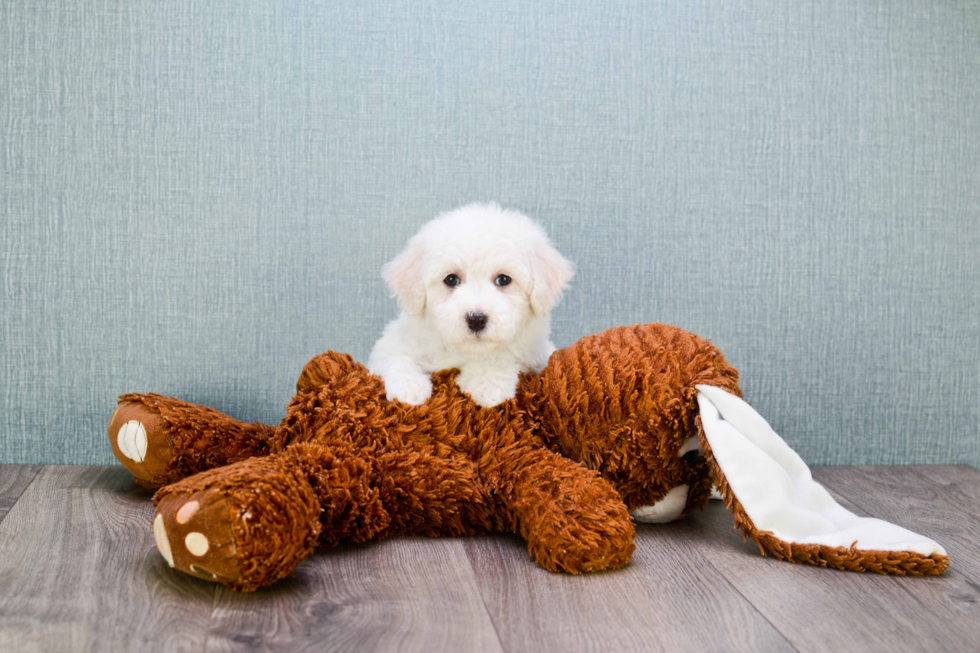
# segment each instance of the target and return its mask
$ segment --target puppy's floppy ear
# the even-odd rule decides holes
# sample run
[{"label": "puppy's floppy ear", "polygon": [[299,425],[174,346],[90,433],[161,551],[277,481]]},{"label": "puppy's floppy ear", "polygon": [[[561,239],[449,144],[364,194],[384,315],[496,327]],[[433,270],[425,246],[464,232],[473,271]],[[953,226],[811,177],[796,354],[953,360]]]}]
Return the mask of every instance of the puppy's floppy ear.
[{"label": "puppy's floppy ear", "polygon": [[409,242],[405,249],[392,260],[382,267],[382,276],[401,308],[410,315],[421,315],[424,309],[426,297],[424,283],[422,277],[422,264],[425,253],[424,246],[414,237]]},{"label": "puppy's floppy ear", "polygon": [[574,274],[573,264],[562,256],[547,240],[535,247],[532,257],[531,271],[532,275],[530,298],[531,309],[535,314],[544,315],[550,312],[560,300],[563,291]]}]

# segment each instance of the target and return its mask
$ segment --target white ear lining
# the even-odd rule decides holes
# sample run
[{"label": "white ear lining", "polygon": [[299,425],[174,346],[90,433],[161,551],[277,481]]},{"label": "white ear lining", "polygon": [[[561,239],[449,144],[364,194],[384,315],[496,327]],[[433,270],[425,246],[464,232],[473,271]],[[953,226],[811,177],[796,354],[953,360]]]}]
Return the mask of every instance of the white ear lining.
[{"label": "white ear lining", "polygon": [[806,464],[752,407],[742,400],[717,387],[698,385],[698,400],[702,425],[716,463],[721,469],[732,491],[758,531],[768,531],[783,542],[849,548],[853,545],[859,551],[909,551],[925,556],[946,554],[942,547],[932,540],[901,527],[878,519],[859,517],[839,505],[825,488],[814,480]]}]

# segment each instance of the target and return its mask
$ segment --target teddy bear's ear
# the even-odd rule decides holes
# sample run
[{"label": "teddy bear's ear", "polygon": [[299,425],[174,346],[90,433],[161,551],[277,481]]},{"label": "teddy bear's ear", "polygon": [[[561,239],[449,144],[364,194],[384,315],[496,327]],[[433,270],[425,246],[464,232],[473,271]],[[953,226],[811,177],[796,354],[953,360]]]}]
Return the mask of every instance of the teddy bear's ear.
[{"label": "teddy bear's ear", "polygon": [[712,470],[712,479],[720,489],[738,527],[758,544],[764,555],[770,552],[775,558],[841,569],[903,575],[937,575],[949,567],[949,558],[944,548],[932,540],[895,524],[854,514],[839,504],[821,484],[813,480],[810,469],[802,459],[747,402],[719,387],[700,384],[696,386],[699,410],[701,443]]},{"label": "teddy bear's ear", "polygon": [[574,274],[574,268],[572,263],[566,259],[553,247],[549,241],[545,241],[536,247],[532,263],[532,277],[530,299],[531,308],[535,314],[544,315],[550,312],[561,299],[562,292],[567,286]]},{"label": "teddy bear's ear", "polygon": [[399,305],[405,312],[411,315],[421,315],[424,309],[426,299],[424,282],[422,276],[422,265],[425,254],[424,245],[416,238],[412,238],[405,249],[392,260],[382,267],[382,276],[391,291],[393,297],[396,297]]}]

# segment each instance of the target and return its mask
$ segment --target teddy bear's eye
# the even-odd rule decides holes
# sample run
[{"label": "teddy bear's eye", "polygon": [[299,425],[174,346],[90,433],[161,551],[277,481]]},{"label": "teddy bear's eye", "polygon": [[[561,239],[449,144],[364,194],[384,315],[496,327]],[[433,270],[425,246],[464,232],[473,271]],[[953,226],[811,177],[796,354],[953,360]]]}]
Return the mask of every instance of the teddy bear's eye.
[{"label": "teddy bear's eye", "polygon": [[450,287],[454,287],[458,285],[460,281],[458,276],[454,274],[451,274],[444,278],[444,283]]},{"label": "teddy bear's eye", "polygon": [[511,283],[511,279],[508,275],[500,274],[495,280],[495,284],[498,286],[505,286]]}]

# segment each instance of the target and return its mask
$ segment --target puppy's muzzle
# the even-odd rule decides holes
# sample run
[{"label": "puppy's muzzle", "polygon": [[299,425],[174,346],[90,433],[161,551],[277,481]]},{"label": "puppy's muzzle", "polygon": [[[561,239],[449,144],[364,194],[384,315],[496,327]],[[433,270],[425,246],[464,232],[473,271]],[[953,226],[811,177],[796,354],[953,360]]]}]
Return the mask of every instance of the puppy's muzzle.
[{"label": "puppy's muzzle", "polygon": [[474,332],[478,332],[484,329],[488,321],[488,316],[482,312],[470,312],[466,314],[465,319],[469,329]]}]

